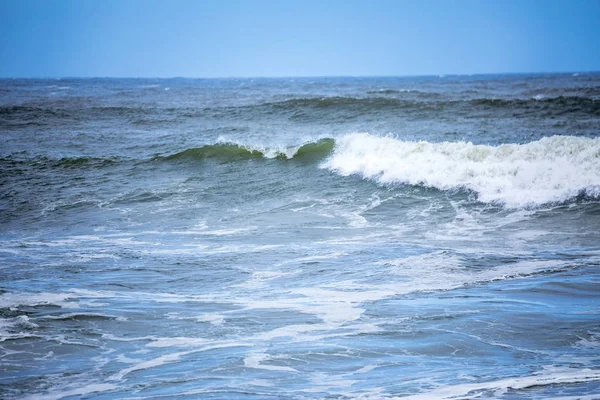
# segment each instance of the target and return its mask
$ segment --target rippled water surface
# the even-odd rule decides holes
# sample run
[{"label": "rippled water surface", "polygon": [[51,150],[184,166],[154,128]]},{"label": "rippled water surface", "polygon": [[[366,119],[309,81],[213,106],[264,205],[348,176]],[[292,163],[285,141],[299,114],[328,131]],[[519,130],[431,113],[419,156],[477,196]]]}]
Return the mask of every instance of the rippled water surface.
[{"label": "rippled water surface", "polygon": [[8,399],[92,398],[97,399],[385,399],[404,398],[599,399],[600,391],[600,74],[453,77],[199,80],[183,79],[122,79],[0,80],[0,397]]}]

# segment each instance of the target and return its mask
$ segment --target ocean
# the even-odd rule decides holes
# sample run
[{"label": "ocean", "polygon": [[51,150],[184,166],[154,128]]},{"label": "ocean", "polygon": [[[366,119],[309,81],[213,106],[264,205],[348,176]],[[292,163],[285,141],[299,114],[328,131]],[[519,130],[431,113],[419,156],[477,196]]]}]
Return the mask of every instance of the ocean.
[{"label": "ocean", "polygon": [[487,399],[600,399],[600,73],[448,76],[371,78],[141,79],[0,79],[0,395],[1,399]]}]

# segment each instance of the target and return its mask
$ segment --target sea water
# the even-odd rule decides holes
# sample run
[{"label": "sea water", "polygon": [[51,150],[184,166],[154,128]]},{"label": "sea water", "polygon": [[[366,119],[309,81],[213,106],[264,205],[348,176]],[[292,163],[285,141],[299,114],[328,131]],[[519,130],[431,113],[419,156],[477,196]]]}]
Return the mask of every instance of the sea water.
[{"label": "sea water", "polygon": [[599,399],[600,389],[600,74],[508,75],[383,78],[189,79],[0,79],[0,397],[4,399],[389,399],[402,398]]}]

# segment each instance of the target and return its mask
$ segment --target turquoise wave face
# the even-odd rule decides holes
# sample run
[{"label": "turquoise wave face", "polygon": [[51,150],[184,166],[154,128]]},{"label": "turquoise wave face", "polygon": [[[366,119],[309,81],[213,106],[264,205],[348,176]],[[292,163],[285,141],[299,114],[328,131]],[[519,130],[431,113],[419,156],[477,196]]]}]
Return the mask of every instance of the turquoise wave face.
[{"label": "turquoise wave face", "polygon": [[0,366],[0,397],[8,399],[66,398],[365,399],[426,398],[594,398],[600,391],[598,351],[600,234],[597,75],[516,76],[287,80],[65,80],[58,91],[54,81],[0,81]]}]

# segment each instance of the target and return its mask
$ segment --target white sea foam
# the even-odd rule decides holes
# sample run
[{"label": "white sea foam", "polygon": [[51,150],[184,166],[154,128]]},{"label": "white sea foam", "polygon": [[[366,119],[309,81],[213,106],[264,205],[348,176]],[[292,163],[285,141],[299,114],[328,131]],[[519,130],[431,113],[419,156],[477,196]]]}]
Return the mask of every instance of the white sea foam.
[{"label": "white sea foam", "polygon": [[73,301],[68,301],[74,298],[73,294],[50,293],[5,293],[0,296],[0,308],[13,308],[19,306],[57,305],[63,308],[79,308],[79,304]]},{"label": "white sea foam", "polygon": [[250,279],[240,284],[232,285],[232,287],[252,288],[257,289],[265,286],[267,282],[275,279],[279,279],[287,276],[294,275],[297,273],[296,271],[292,272],[272,271],[266,270],[261,270],[257,271],[251,271],[251,275]]},{"label": "white sea foam", "polygon": [[124,369],[113,375],[108,378],[109,381],[121,380],[128,374],[135,371],[143,370],[175,362],[179,360],[181,356],[191,353],[189,352],[180,352],[178,353],[168,354],[146,361],[136,364],[128,368]]},{"label": "white sea foam", "polygon": [[80,313],[68,313],[53,315],[48,315],[40,317],[40,319],[45,320],[64,320],[82,318],[91,318],[108,319],[112,319],[116,321],[121,321],[119,322],[127,321],[127,317],[114,316],[114,315],[99,313],[90,313],[82,312]]},{"label": "white sea foam", "polygon": [[323,373],[314,373],[310,375],[311,387],[303,390],[303,392],[310,393],[318,393],[325,392],[336,393],[342,395],[346,390],[341,391],[338,389],[347,389],[361,381],[349,379],[341,375],[335,375]]},{"label": "white sea foam", "polygon": [[244,363],[246,367],[251,368],[269,370],[274,371],[295,372],[299,372],[295,369],[290,367],[268,364],[263,364],[263,362],[271,359],[271,357],[264,353],[254,352],[250,352],[244,359]]},{"label": "white sea foam", "polygon": [[206,313],[202,315],[197,317],[196,320],[199,322],[205,322],[210,323],[213,325],[218,326],[222,325],[225,321],[225,317],[223,315],[212,313]]},{"label": "white sea foam", "polygon": [[53,391],[47,394],[38,394],[29,396],[24,398],[30,400],[56,400],[71,397],[87,395],[93,393],[103,392],[113,390],[117,388],[117,386],[113,384],[105,383],[93,383],[83,387],[68,389]]},{"label": "white sea foam", "polygon": [[213,313],[206,313],[199,316],[180,316],[178,312],[168,313],[167,316],[168,319],[179,320],[193,320],[198,322],[207,323],[217,326],[223,325],[225,321],[225,316],[219,314]]},{"label": "white sea foam", "polygon": [[550,367],[530,376],[507,378],[489,382],[469,383],[439,387],[430,392],[412,396],[402,397],[402,399],[444,399],[471,398],[478,397],[475,392],[494,390],[496,397],[508,391],[508,389],[519,390],[534,387],[561,384],[570,384],[600,381],[600,371],[589,369],[582,369]]},{"label": "white sea foam", "polygon": [[11,339],[14,339],[28,337],[34,335],[30,332],[39,326],[31,322],[26,315],[21,315],[13,318],[0,318],[0,342]]},{"label": "white sea foam", "polygon": [[600,138],[589,138],[565,136],[555,136],[524,144],[508,144],[497,146],[477,145],[467,142],[449,142],[437,143],[404,141],[389,137],[380,137],[364,133],[345,135],[337,140],[333,155],[321,165],[344,176],[356,174],[383,184],[397,183],[426,186],[446,190],[463,188],[476,192],[480,201],[488,203],[500,203],[512,208],[517,208],[570,200],[581,194],[600,198]]},{"label": "white sea foam", "polygon": [[202,231],[198,232],[198,234],[215,236],[234,236],[242,233],[246,233],[251,231],[255,231],[257,229],[254,227],[250,227],[246,228],[238,228],[222,229],[218,229],[210,231]]},{"label": "white sea foam", "polygon": [[379,285],[380,290],[387,288],[398,294],[405,294],[418,291],[428,291],[451,290],[467,285],[522,278],[534,274],[558,270],[569,267],[569,262],[564,260],[525,260],[513,263],[500,265],[479,271],[468,268],[464,260],[460,257],[440,251],[379,262],[383,266],[389,268],[390,277],[398,276],[402,278],[400,281],[389,284]]}]

